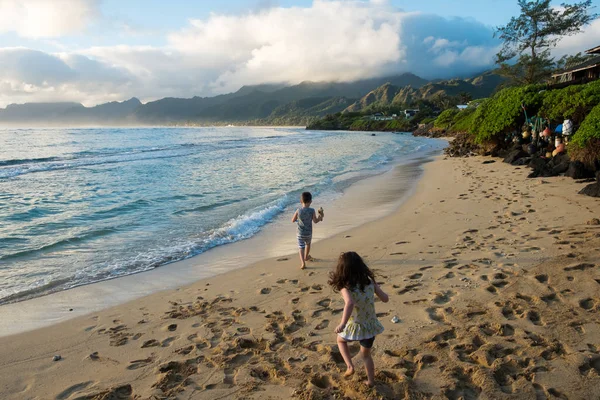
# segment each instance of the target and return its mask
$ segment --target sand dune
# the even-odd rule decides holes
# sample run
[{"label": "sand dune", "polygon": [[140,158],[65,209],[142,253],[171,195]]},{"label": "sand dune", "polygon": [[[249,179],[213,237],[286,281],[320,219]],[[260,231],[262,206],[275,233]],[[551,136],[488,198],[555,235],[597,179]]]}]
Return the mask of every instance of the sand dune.
[{"label": "sand dune", "polygon": [[[528,171],[500,163],[482,164],[484,158],[438,160],[428,164],[416,192],[395,214],[315,244],[314,261],[302,272],[296,255],[262,261],[256,265],[195,283],[179,290],[160,293],[116,307],[40,330],[0,339],[0,398],[76,399],[168,399],[288,399],[350,398],[355,399],[600,399],[600,225],[586,224],[600,215],[599,201],[576,194],[582,185],[566,178],[526,179]],[[374,350],[377,384],[373,389],[366,388],[360,359],[354,378],[343,379],[345,368],[332,331],[340,320],[343,302],[326,284],[327,275],[340,251],[358,251],[377,272],[381,286],[390,296],[390,303],[376,303],[376,310],[387,331],[376,338]],[[51,361],[54,354],[61,354],[61,361]],[[352,345],[352,354],[358,354],[358,345]],[[401,322],[391,323],[395,315]]]}]

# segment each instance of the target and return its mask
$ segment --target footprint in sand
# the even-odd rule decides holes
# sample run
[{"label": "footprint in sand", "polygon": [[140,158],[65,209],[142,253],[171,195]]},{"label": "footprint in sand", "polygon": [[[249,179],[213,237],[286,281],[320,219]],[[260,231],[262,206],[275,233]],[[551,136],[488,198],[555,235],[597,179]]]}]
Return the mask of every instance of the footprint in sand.
[{"label": "footprint in sand", "polygon": [[452,272],[449,272],[446,274],[441,278],[447,279],[450,279],[455,277],[455,274]]},{"label": "footprint in sand", "polygon": [[191,353],[194,350],[195,346],[193,345],[189,345],[178,349],[174,351],[175,353],[183,355],[187,355]]},{"label": "footprint in sand", "polygon": [[421,273],[417,273],[413,274],[409,276],[408,275],[408,279],[415,280],[415,279],[419,279],[424,275]]},{"label": "footprint in sand", "polygon": [[169,347],[172,342],[178,338],[175,336],[173,337],[169,337],[165,339],[161,342],[161,347]]},{"label": "footprint in sand", "polygon": [[437,304],[444,304],[450,302],[451,300],[456,294],[455,292],[449,290],[444,292],[436,293],[433,302]]},{"label": "footprint in sand", "polygon": [[162,345],[155,339],[151,339],[146,341],[142,344],[141,348],[156,347]]},{"label": "footprint in sand", "polygon": [[445,320],[444,316],[440,307],[431,307],[424,310],[427,312],[430,319],[437,322],[444,322]]},{"label": "footprint in sand", "polygon": [[316,303],[318,305],[322,307],[327,308],[330,306],[331,302],[332,302],[330,298],[326,298],[326,299],[321,300]]},{"label": "footprint in sand", "polygon": [[265,295],[270,293],[271,292],[271,288],[263,288],[260,290],[260,294],[261,294]]},{"label": "footprint in sand", "polygon": [[136,370],[136,369],[144,367],[154,362],[154,358],[155,357],[151,356],[149,358],[143,359],[130,361],[130,365],[126,367],[129,370]]},{"label": "footprint in sand", "polygon": [[92,381],[86,381],[88,382],[84,382],[73,385],[63,391],[56,396],[56,400],[64,400],[69,398],[74,394],[85,389],[95,383]]},{"label": "footprint in sand", "polygon": [[594,309],[595,304],[594,300],[591,298],[587,298],[579,301],[579,306],[585,310],[591,310],[593,307]]},{"label": "footprint in sand", "polygon": [[409,292],[415,292],[419,290],[417,289],[423,285],[420,283],[414,283],[416,284],[412,284],[408,285],[403,289],[397,292],[400,296]]},{"label": "footprint in sand", "polygon": [[314,328],[317,330],[321,330],[326,329],[329,325],[329,320],[323,320]]},{"label": "footprint in sand", "polygon": [[565,266],[564,271],[568,271],[566,272],[573,271],[585,271],[585,270],[594,268],[595,266],[594,264],[584,263],[580,263],[582,264],[577,264],[572,266],[566,267]]}]

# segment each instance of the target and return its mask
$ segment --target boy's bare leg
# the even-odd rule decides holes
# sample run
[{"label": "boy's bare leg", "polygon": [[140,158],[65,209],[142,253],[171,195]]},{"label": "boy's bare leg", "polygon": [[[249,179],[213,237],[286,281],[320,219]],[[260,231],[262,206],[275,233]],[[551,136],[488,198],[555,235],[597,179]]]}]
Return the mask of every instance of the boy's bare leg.
[{"label": "boy's bare leg", "polygon": [[304,259],[307,261],[313,261],[313,258],[309,255],[311,247],[311,245],[310,243],[306,245],[306,251]]},{"label": "boy's bare leg", "polygon": [[301,269],[305,269],[306,267],[304,253],[305,249],[301,248],[299,250],[299,254],[301,261]]}]

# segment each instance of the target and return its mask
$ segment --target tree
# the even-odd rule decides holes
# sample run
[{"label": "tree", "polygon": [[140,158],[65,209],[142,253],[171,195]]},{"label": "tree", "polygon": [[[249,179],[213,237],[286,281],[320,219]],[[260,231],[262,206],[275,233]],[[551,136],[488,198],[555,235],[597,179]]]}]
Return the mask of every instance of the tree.
[{"label": "tree", "polygon": [[458,94],[458,97],[460,104],[466,104],[472,100],[472,96],[470,93],[463,91]]},{"label": "tree", "polygon": [[587,61],[594,56],[589,54],[584,54],[580,52],[574,55],[565,55],[555,62],[555,67],[557,71],[565,70],[573,67],[579,64],[581,64]]},{"label": "tree", "polygon": [[[562,3],[560,7],[552,7],[549,0],[538,0],[534,1],[518,0],[521,11],[519,17],[512,17],[508,24],[497,28],[494,35],[504,42],[501,50],[496,56],[496,63],[500,65],[500,74],[507,76],[514,84],[533,84],[542,82],[551,75],[554,65],[550,52],[564,36],[569,36],[581,32],[582,28],[598,16],[589,12],[592,4],[591,0],[582,1],[571,5]],[[516,62],[512,64],[508,63],[516,58]]]}]

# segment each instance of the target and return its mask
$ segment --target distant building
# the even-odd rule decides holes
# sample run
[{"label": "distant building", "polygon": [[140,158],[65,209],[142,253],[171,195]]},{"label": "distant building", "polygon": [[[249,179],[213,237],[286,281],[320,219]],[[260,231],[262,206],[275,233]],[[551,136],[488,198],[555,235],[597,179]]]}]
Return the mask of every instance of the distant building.
[{"label": "distant building", "polygon": [[590,55],[595,55],[595,56],[580,64],[572,67],[566,70],[552,75],[554,85],[561,86],[567,86],[571,84],[584,83],[595,80],[600,79],[600,46],[587,50],[586,53]]},{"label": "distant building", "polygon": [[382,113],[378,112],[371,115],[368,118],[372,120],[379,121],[385,121],[394,119],[394,116],[390,117],[391,116],[386,116]]},{"label": "distant building", "polygon": [[419,111],[419,109],[406,109],[405,111],[404,109],[405,118],[408,119],[414,117]]},{"label": "distant building", "polygon": [[463,110],[468,108],[469,106],[465,104],[463,104],[455,106],[460,110]]}]

